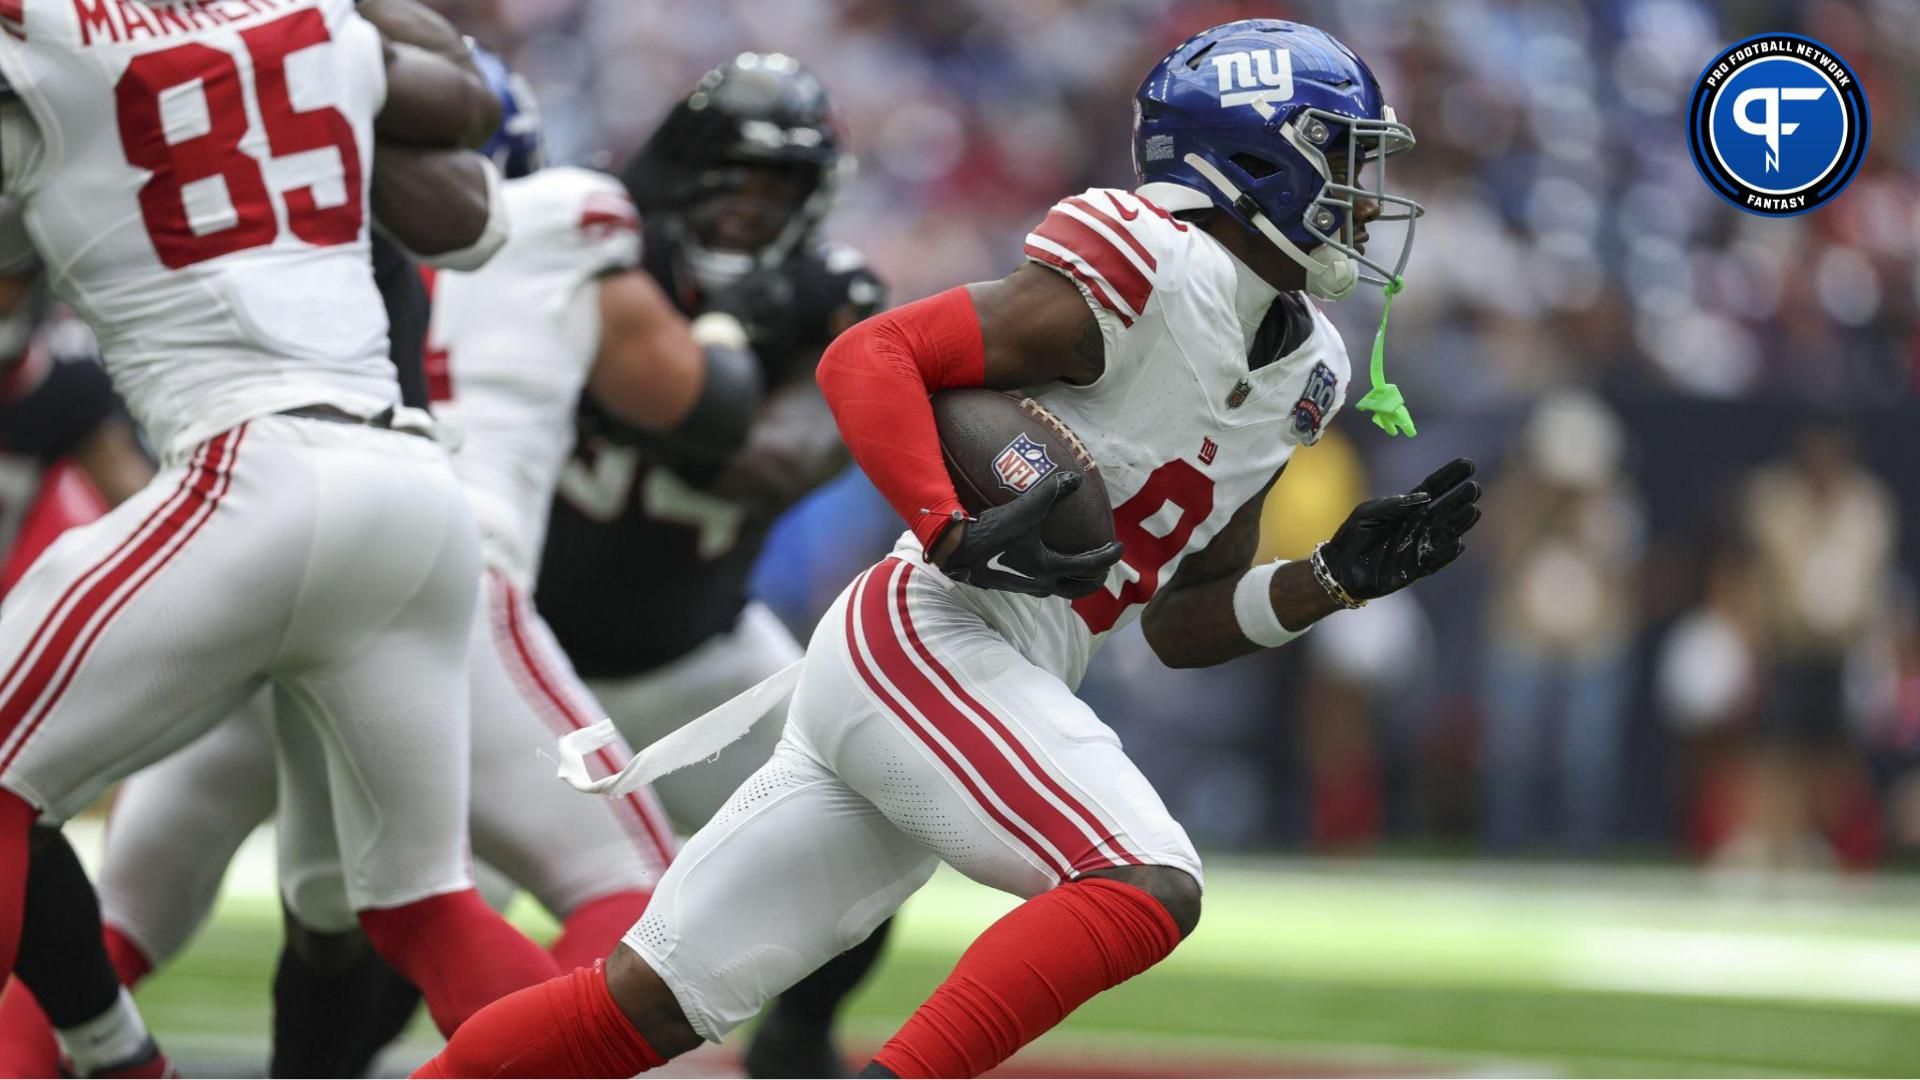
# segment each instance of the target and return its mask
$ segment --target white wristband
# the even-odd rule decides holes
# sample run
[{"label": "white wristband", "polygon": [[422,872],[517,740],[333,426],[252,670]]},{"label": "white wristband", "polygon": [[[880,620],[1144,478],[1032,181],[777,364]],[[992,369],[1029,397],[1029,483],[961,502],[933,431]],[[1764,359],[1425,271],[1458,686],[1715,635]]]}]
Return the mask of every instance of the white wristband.
[{"label": "white wristband", "polygon": [[1277,560],[1254,567],[1242,576],[1235,589],[1233,605],[1237,623],[1243,635],[1254,644],[1269,648],[1283,645],[1304,634],[1306,630],[1290,630],[1281,623],[1271,601],[1270,590],[1272,577],[1289,560]]}]

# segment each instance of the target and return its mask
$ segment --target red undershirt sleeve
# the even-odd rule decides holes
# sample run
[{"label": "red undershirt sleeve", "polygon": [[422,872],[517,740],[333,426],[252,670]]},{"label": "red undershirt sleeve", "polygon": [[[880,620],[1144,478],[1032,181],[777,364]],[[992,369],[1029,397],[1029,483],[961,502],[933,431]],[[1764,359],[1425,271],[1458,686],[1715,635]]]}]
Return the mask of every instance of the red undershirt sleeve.
[{"label": "red undershirt sleeve", "polygon": [[837,337],[819,362],[816,377],[854,460],[929,551],[961,505],[945,466],[929,397],[935,390],[985,385],[985,353],[977,315],[968,290],[959,286],[863,321]]}]

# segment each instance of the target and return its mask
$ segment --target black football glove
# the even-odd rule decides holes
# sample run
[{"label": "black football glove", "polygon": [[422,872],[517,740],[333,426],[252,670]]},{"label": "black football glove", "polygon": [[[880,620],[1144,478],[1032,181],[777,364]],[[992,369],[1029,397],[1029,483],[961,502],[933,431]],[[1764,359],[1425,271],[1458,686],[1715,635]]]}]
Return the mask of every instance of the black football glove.
[{"label": "black football glove", "polygon": [[1447,565],[1464,551],[1463,535],[1479,520],[1480,486],[1469,479],[1476,469],[1472,461],[1461,457],[1441,467],[1409,493],[1369,501],[1358,506],[1315,556],[1337,585],[1354,601],[1364,601],[1393,593]]},{"label": "black football glove", "polygon": [[961,538],[942,568],[949,578],[983,588],[1041,596],[1083,597],[1103,587],[1111,566],[1119,560],[1123,546],[1115,541],[1086,553],[1062,554],[1048,547],[1041,539],[1041,528],[1055,500],[1076,490],[1085,479],[1079,472],[1063,469],[1051,474],[1010,502],[987,510],[964,524]]}]

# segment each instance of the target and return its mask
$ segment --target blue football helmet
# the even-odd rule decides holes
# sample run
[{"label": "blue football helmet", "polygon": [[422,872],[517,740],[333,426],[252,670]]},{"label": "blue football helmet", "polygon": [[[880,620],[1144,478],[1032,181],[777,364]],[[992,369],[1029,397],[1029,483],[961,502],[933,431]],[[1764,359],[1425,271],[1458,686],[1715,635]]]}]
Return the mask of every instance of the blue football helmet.
[{"label": "blue football helmet", "polygon": [[466,42],[476,66],[501,104],[502,123],[491,138],[478,151],[493,161],[507,180],[522,177],[536,171],[545,165],[544,129],[537,100],[528,82],[509,68],[501,56],[468,38]]},{"label": "blue football helmet", "polygon": [[[1412,148],[1415,136],[1384,101],[1378,82],[1363,61],[1333,36],[1308,25],[1276,19],[1248,19],[1215,26],[1185,41],[1154,67],[1135,95],[1134,163],[1143,195],[1170,210],[1216,207],[1267,238],[1307,271],[1307,291],[1324,299],[1344,300],[1361,280],[1383,286],[1399,280],[1411,252],[1414,220],[1425,211],[1416,201],[1386,190],[1386,157]],[[1401,249],[1392,260],[1369,256],[1355,247],[1352,211],[1358,197],[1379,201],[1382,220],[1407,222]],[[1345,152],[1345,176],[1332,176],[1328,157]],[[1368,187],[1358,181],[1362,164],[1374,166]]]}]

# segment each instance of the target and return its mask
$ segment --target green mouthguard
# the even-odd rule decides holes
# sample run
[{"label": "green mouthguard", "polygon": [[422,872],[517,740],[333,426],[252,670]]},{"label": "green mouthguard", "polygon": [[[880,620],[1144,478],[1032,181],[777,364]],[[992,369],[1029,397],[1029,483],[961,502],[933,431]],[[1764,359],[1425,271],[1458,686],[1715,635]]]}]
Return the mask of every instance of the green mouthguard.
[{"label": "green mouthguard", "polygon": [[1356,403],[1356,408],[1369,414],[1373,422],[1389,435],[1417,436],[1417,431],[1398,386],[1384,380],[1384,355],[1387,324],[1395,295],[1404,287],[1404,280],[1396,277],[1384,287],[1385,299],[1380,325],[1373,342],[1370,370],[1371,389]]}]

